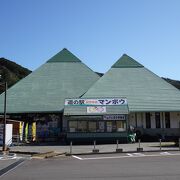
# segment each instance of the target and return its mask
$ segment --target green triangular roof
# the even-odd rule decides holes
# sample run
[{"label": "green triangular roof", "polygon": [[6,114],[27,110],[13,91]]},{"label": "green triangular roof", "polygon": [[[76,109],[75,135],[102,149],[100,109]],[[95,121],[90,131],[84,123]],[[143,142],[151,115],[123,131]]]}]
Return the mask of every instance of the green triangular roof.
[{"label": "green triangular roof", "polygon": [[[119,59],[117,63],[106,73],[84,94],[82,98],[95,98],[122,97],[126,97],[128,102],[129,110],[131,112],[147,112],[152,111],[150,112],[157,111],[180,111],[180,91],[170,84],[141,65],[137,68],[138,64],[136,64],[136,69],[135,66],[125,66],[125,65],[135,61],[124,55],[120,61]],[[116,68],[122,66],[123,64],[123,68]],[[123,59],[123,63],[119,62]]]},{"label": "green triangular roof", "polygon": [[48,63],[57,62],[81,62],[81,60],[79,59],[73,54],[68,50],[65,48],[62,50],[50,59],[46,62]]},{"label": "green triangular roof", "polygon": [[[45,112],[59,112],[63,110],[64,106],[64,102],[65,98],[77,98],[84,94],[89,88],[91,86],[99,79],[99,76],[79,60],[76,59],[74,55],[64,48],[61,52],[56,55],[55,62],[49,61],[41,66],[36,70],[26,77],[18,82],[7,91],[7,113],[22,113]],[[3,113],[3,103],[0,103],[0,112]],[[4,94],[0,95],[0,102],[3,102]],[[56,63],[60,61],[62,63]],[[50,59],[53,60],[53,58]]]},{"label": "green triangular roof", "polygon": [[125,54],[123,54],[123,56],[111,67],[114,68],[125,68],[132,67],[130,68],[135,67],[133,68],[143,67],[143,65],[142,65],[135,60],[129,56]]}]

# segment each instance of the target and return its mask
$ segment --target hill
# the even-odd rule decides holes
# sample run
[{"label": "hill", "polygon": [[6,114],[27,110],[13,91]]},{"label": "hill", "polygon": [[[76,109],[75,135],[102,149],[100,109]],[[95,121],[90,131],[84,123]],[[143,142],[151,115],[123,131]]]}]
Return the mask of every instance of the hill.
[{"label": "hill", "polygon": [[[10,87],[16,83],[18,81],[26,76],[32,72],[30,70],[19,65],[14,62],[11,61],[4,58],[0,58],[0,76],[1,74],[0,84],[2,81],[6,81],[8,83],[8,87]],[[2,93],[4,89],[4,87],[2,86],[0,86],[0,93]]]},{"label": "hill", "polygon": [[174,80],[167,78],[162,78],[165,80],[169,83],[171,84],[180,90],[180,81],[176,80]]},{"label": "hill", "polygon": [[[4,58],[0,58],[0,74],[3,80],[7,81],[8,85],[9,88],[21,79],[30,74],[32,71],[19,65],[12,61],[8,60]],[[176,87],[176,88],[180,89],[180,81],[176,80],[174,80],[167,78],[162,78],[165,80],[169,83]],[[3,86],[0,86],[0,95],[4,90]],[[103,73],[96,72],[101,78],[103,75]],[[0,81],[1,83],[1,79]]]}]

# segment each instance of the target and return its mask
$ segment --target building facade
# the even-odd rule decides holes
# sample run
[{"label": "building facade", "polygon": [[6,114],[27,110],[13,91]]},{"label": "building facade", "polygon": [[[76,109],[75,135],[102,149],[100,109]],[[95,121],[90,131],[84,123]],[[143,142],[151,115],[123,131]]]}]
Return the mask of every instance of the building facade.
[{"label": "building facade", "polygon": [[[33,132],[34,123],[36,123],[36,140],[41,141],[59,141],[64,140],[83,141],[85,142],[95,140],[113,141],[118,140],[123,142],[127,141],[128,134],[135,131],[138,137],[145,140],[156,140],[159,138],[172,139],[180,136],[180,91],[146,68],[144,66],[125,54],[112,66],[108,72],[104,74],[101,78],[84,64],[79,59],[66,49],[63,49],[39,68],[10,88],[7,92],[7,112],[11,119],[24,122],[24,135],[26,138],[27,132]],[[0,113],[3,114],[3,103],[0,103]],[[0,94],[0,102],[2,102],[5,94]]]}]

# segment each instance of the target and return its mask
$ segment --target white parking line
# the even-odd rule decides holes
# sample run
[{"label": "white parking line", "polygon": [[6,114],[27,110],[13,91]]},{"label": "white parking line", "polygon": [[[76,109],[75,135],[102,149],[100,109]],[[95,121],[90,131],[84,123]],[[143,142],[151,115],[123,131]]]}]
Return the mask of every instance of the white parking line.
[{"label": "white parking line", "polygon": [[162,152],[159,154],[164,155],[173,155],[171,153],[167,152]]},{"label": "white parking line", "polygon": [[76,158],[77,159],[82,160],[84,159],[77,156],[73,155],[72,157]]},{"label": "white parking line", "polygon": [[127,153],[127,155],[132,157],[133,155],[134,154]]},{"label": "white parking line", "polygon": [[173,154],[164,152],[165,153],[153,154],[147,154],[147,155],[140,153],[134,153],[130,154],[132,153],[127,153],[127,155],[125,156],[114,156],[98,157],[87,158],[83,158],[76,156],[72,156],[75,158],[81,160],[97,160],[110,159],[114,159],[129,158],[135,158],[150,157],[155,157],[170,156],[180,156],[180,153]]},{"label": "white parking line", "polygon": [[22,157],[14,155],[15,156],[0,156],[0,160],[4,160],[2,161],[7,160],[19,159],[23,158]]},{"label": "white parking line", "polygon": [[138,156],[147,156],[145,154],[139,153],[133,153],[133,155]]}]

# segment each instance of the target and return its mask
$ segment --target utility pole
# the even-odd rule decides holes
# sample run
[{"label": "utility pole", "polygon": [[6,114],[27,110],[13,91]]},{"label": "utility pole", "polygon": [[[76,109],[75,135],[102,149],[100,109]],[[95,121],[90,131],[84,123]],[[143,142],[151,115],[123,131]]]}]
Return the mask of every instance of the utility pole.
[{"label": "utility pole", "polygon": [[4,82],[5,91],[4,94],[4,112],[3,127],[3,144],[2,151],[6,151],[7,150],[6,141],[6,110],[7,96],[7,82]]},{"label": "utility pole", "polygon": [[[6,111],[7,97],[7,82],[6,81],[2,83],[0,83],[0,86],[4,86],[4,111],[3,126],[3,140],[2,151],[5,151],[3,152],[7,151],[6,138]],[[2,77],[0,74],[0,79],[2,79]]]}]

